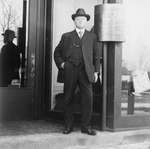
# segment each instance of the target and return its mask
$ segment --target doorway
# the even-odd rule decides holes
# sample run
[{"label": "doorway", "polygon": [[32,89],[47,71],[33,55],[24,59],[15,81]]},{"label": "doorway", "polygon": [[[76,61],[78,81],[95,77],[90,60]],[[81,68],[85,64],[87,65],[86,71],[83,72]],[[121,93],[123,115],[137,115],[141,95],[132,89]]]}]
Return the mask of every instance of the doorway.
[{"label": "doorway", "polygon": [[[47,73],[46,74],[46,79],[45,83],[46,87],[46,92],[45,96],[47,100],[45,101],[47,108],[47,113],[62,113],[63,99],[63,83],[58,83],[57,80],[57,75],[58,71],[56,66],[54,62],[53,53],[56,46],[60,40],[62,34],[66,32],[70,31],[74,29],[74,24],[71,18],[71,15],[75,12],[77,8],[81,7],[85,9],[85,11],[89,13],[91,17],[91,20],[89,21],[87,26],[87,30],[92,31],[93,31],[94,25],[94,6],[100,3],[96,0],[93,1],[89,0],[76,1],[74,0],[56,0],[58,1],[53,1],[51,2],[47,1],[47,5],[46,11],[47,9],[46,26],[46,53],[45,57],[46,61],[45,69]],[[99,79],[98,83],[94,84],[93,85],[93,95],[94,99],[93,104],[93,119],[94,123],[100,126],[102,125],[102,104],[103,106],[102,99],[102,85]],[[80,113],[80,93],[76,92],[74,99],[75,102],[74,111],[77,115]],[[102,47],[103,46],[99,45],[100,50],[102,51]]]}]

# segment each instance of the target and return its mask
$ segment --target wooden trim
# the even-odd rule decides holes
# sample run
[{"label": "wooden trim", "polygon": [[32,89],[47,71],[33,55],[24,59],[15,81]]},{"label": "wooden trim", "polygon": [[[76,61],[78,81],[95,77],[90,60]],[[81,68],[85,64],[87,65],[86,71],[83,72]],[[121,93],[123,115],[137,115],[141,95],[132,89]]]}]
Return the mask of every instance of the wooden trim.
[{"label": "wooden trim", "polygon": [[115,57],[114,61],[115,59],[114,63],[115,67],[114,69],[115,69],[114,73],[115,71],[115,75],[114,79],[116,86],[114,89],[114,128],[115,128],[117,121],[118,117],[120,117],[121,113],[121,103],[120,105],[121,99],[121,77],[122,73],[121,75],[122,65],[122,43],[115,43]]},{"label": "wooden trim", "polygon": [[[120,113],[117,112],[121,111],[120,108],[119,104],[121,96],[121,84],[120,86],[121,80],[121,68],[122,50],[122,43],[116,42],[104,42],[103,55],[103,73],[104,77],[103,90],[103,112],[103,116],[107,115],[103,119],[103,127],[105,130],[108,129],[114,129],[116,125],[118,116],[120,116]],[[105,0],[102,2],[107,3],[120,3],[123,1],[121,0]],[[105,78],[106,76],[106,80]]]},{"label": "wooden trim", "polygon": [[45,10],[46,0],[30,0],[29,9],[29,41],[28,39],[29,45],[29,51],[28,55],[29,61],[28,59],[29,70],[28,74],[29,78],[29,82],[33,82],[32,83],[28,85],[34,88],[34,96],[33,100],[34,104],[34,118],[37,119],[41,118],[44,112],[43,111],[45,107],[44,106],[43,97],[44,99],[45,87],[45,43],[45,35],[46,31],[45,22],[45,16],[46,11]]},{"label": "wooden trim", "polygon": [[50,102],[51,97],[52,77],[51,78],[52,74],[52,32],[53,28],[52,24],[53,10],[53,1],[46,0],[46,39],[45,37],[46,42],[45,45],[46,43],[45,59],[45,98],[44,96],[45,102],[44,101],[45,109],[45,115],[46,117],[49,113],[51,105],[51,100]]},{"label": "wooden trim", "polygon": [[29,10],[28,25],[28,49],[27,58],[28,56],[27,63],[27,68],[28,66],[27,71],[28,69],[27,76],[28,80],[27,81],[27,86],[33,87],[34,85],[34,72],[31,76],[32,70],[36,69],[35,68],[35,67],[36,66],[31,63],[35,61],[34,57],[35,58],[36,41],[36,24],[37,14],[36,16],[37,12],[37,4],[36,0],[30,0],[29,3]]},{"label": "wooden trim", "polygon": [[43,99],[45,91],[45,80],[44,76],[45,70],[45,56],[44,58],[45,52],[45,40],[44,42],[45,36],[45,31],[46,33],[45,24],[45,7],[46,1],[44,0],[37,0],[38,4],[37,21],[37,32],[36,30],[37,36],[37,41],[35,57],[35,74],[36,72],[35,79],[35,96],[36,110],[36,115],[35,115],[38,119],[43,117],[44,111],[43,112],[44,108]]},{"label": "wooden trim", "polygon": [[103,110],[102,115],[103,113],[102,120],[102,129],[105,130],[106,128],[106,112],[107,98],[107,74],[106,76],[107,72],[107,44],[105,43],[103,43],[103,49],[102,47],[103,51],[103,60],[102,65],[103,63],[102,70],[102,77],[103,83],[102,81],[103,91],[103,108],[102,106]]}]

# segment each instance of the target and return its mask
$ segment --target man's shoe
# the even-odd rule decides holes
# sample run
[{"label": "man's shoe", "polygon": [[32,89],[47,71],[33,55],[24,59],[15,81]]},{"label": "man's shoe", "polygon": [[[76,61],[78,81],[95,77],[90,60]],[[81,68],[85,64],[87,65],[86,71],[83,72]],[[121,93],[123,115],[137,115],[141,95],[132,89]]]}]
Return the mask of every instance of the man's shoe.
[{"label": "man's shoe", "polygon": [[72,132],[74,130],[71,128],[65,128],[65,131],[64,129],[63,134],[68,134]]},{"label": "man's shoe", "polygon": [[96,131],[93,130],[89,128],[81,128],[81,132],[84,133],[88,134],[89,135],[95,136],[96,135]]}]

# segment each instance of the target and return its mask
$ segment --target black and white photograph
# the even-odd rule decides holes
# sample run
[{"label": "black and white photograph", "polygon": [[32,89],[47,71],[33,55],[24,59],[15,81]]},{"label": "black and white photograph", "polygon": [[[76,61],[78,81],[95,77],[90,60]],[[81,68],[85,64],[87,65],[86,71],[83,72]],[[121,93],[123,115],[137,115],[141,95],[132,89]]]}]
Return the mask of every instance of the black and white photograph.
[{"label": "black and white photograph", "polygon": [[0,0],[0,149],[150,149],[150,43],[149,39],[150,31],[150,0]]}]

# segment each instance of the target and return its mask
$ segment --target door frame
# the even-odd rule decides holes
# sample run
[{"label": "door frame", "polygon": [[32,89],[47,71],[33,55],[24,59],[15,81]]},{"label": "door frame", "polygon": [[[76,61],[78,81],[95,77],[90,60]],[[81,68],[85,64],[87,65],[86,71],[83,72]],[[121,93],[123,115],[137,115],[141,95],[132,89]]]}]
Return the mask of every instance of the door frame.
[{"label": "door frame", "polygon": [[[49,100],[51,96],[52,78],[51,79],[52,73],[52,39],[52,34],[53,28],[52,24],[53,10],[53,1],[46,0],[40,1],[42,0],[31,0],[31,5],[32,13],[30,13],[29,46],[31,50],[29,55],[35,54],[35,71],[34,92],[35,96],[34,97],[34,116],[36,119],[40,119],[50,115],[49,106],[50,108],[50,102]],[[103,97],[102,128],[104,130],[113,130],[116,124],[118,116],[116,109],[119,108],[115,101],[120,99],[120,93],[117,92],[121,90],[120,89],[121,77],[119,78],[120,72],[117,76],[116,74],[121,71],[121,66],[120,68],[121,61],[122,43],[112,42],[103,43]],[[101,3],[120,3],[124,0],[100,0]],[[33,39],[37,39],[34,42]],[[49,5],[50,7],[52,9],[49,9]],[[120,57],[118,60],[118,56]],[[31,63],[31,58],[30,61]]]},{"label": "door frame", "polygon": [[46,0],[29,0],[29,8],[28,27],[28,63],[27,61],[28,69],[28,80],[29,84],[28,85],[32,87],[34,96],[32,100],[33,104],[33,118],[36,119],[41,119],[44,117],[45,113],[45,68],[45,64],[46,38],[46,10]]},{"label": "door frame", "polygon": [[[45,68],[44,66],[45,71],[43,72],[46,72],[44,78],[44,85],[45,90],[43,98],[46,99],[44,105],[44,109],[47,109],[43,111],[44,113],[43,117],[48,116],[46,117],[54,116],[55,118],[55,115],[60,116],[61,119],[61,114],[58,114],[63,112],[61,111],[52,111],[50,110],[51,104],[51,100],[50,102],[51,97],[52,79],[52,64],[53,54],[52,50],[53,36],[53,18],[54,0],[50,1],[49,0],[45,0],[46,2],[45,7],[46,15],[45,20],[46,18],[45,24],[46,22],[45,28],[46,26],[45,40],[46,38],[45,47]],[[103,120],[102,119],[102,113],[100,114],[93,114],[93,120],[94,122]],[[99,124],[97,125],[101,125],[103,124]],[[102,105],[102,102],[101,103]]]}]

